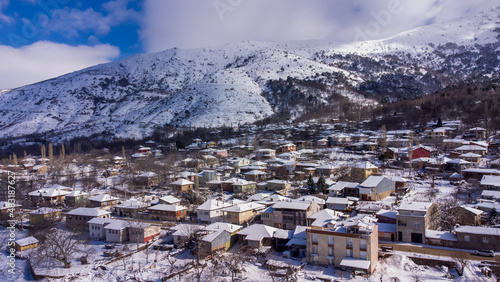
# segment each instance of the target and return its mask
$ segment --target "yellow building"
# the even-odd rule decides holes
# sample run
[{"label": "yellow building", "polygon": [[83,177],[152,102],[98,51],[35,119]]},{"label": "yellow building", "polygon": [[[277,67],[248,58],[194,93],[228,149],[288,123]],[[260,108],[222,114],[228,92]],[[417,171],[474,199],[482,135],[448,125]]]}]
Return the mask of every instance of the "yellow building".
[{"label": "yellow building", "polygon": [[31,236],[23,239],[16,240],[15,243],[15,247],[16,251],[23,251],[34,248],[38,247],[38,245],[39,241],[35,238]]},{"label": "yellow building", "polygon": [[31,226],[32,225],[40,225],[45,223],[48,221],[53,221],[57,220],[61,218],[61,210],[55,209],[53,208],[43,207],[29,213],[29,218]]},{"label": "yellow building", "polygon": [[366,180],[369,176],[374,175],[378,175],[379,173],[378,167],[367,161],[365,162],[359,163],[351,168],[351,177],[358,180]]}]

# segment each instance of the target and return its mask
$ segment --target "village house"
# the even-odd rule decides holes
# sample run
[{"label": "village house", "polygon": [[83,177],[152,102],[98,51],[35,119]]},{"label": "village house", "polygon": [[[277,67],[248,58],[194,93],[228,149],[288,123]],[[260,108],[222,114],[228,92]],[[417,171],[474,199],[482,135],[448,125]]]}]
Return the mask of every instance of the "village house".
[{"label": "village house", "polygon": [[88,203],[89,194],[88,193],[76,190],[72,190],[70,194],[65,195],[65,203],[67,207],[71,207],[73,208],[86,206]]},{"label": "village house", "polygon": [[161,204],[153,206],[146,209],[149,211],[149,218],[154,220],[173,221],[179,221],[185,218],[187,214],[187,208],[183,206],[175,205],[170,205]]},{"label": "village house", "polygon": [[327,189],[329,197],[344,197],[348,196],[355,197],[359,197],[359,183],[355,182],[351,182],[339,181]]},{"label": "village house", "polygon": [[500,252],[500,232],[499,228],[495,228],[476,226],[457,226],[454,230],[457,239],[456,246],[458,248],[464,249],[479,250],[483,249],[492,250],[496,252]]},{"label": "village house", "polygon": [[373,175],[377,175],[379,173],[378,168],[378,167],[367,161],[365,162],[359,163],[352,167],[351,170],[350,176],[354,179],[359,180],[366,180],[369,176]]},{"label": "village house", "polygon": [[395,192],[395,182],[387,177],[383,176],[370,176],[363,182],[359,186],[359,193],[361,200],[368,201],[377,201],[385,198],[389,196],[390,194]]},{"label": "village house", "polygon": [[283,256],[286,257],[290,257],[305,258],[306,256],[306,251],[307,243],[306,236],[307,238],[306,231],[307,227],[305,226],[297,226],[295,230],[293,231],[292,238],[288,241],[286,245],[288,249],[287,251],[283,252]]},{"label": "village house", "polygon": [[228,159],[227,163],[230,167],[239,169],[241,167],[246,166],[250,164],[250,160],[246,158],[241,158],[233,157],[235,158]]},{"label": "village house", "polygon": [[139,175],[137,179],[137,184],[140,185],[149,187],[154,186],[158,186],[159,184],[159,177],[156,173],[152,172],[146,172],[144,173]]},{"label": "village house", "polygon": [[203,234],[197,234],[201,237],[199,240],[197,251],[200,257],[206,257],[211,255],[217,252],[224,252],[228,250],[231,237],[230,233],[226,230],[223,229],[215,231],[198,231]]},{"label": "village house", "polygon": [[338,168],[336,166],[330,165],[323,165],[318,167],[317,166],[315,173],[319,176],[323,176],[327,178],[332,178],[336,172]]},{"label": "village house", "polygon": [[259,149],[254,151],[256,159],[261,159],[259,160],[266,159],[271,159],[276,157],[276,150],[272,149],[268,149],[264,148],[265,149]]},{"label": "village house", "polygon": [[296,150],[296,145],[292,143],[289,143],[281,145],[278,149],[279,152],[282,153],[295,152]]},{"label": "village house", "polygon": [[182,193],[188,193],[193,191],[194,182],[193,182],[182,178],[170,184],[171,187],[174,191]]},{"label": "village house", "polygon": [[42,175],[47,173],[49,168],[45,165],[41,164],[43,165],[37,165],[32,167],[30,171],[31,173],[35,173],[41,175]]},{"label": "village house", "polygon": [[104,228],[104,227],[112,222],[117,221],[119,221],[117,219],[105,218],[94,218],[88,221],[89,232],[89,236],[91,239],[98,240],[105,240],[106,238],[106,234]]},{"label": "village house", "polygon": [[471,167],[471,163],[468,161],[458,158],[457,159],[453,159],[446,162],[445,166],[448,171],[460,172]]},{"label": "village house", "polygon": [[169,231],[172,232],[173,242],[175,247],[178,247],[187,242],[189,239],[194,238],[195,235],[198,231],[203,229],[204,228],[200,225],[192,224],[178,224],[172,227],[171,227]]},{"label": "village house", "polygon": [[297,201],[280,201],[271,206],[261,213],[261,217],[263,224],[274,227],[289,230],[293,230],[296,226],[300,225],[304,226],[307,225],[307,218],[312,215],[316,213],[321,209],[319,205],[315,202]]},{"label": "village house", "polygon": [[474,153],[483,156],[487,153],[487,149],[483,147],[476,145],[463,145],[453,150],[453,152],[458,152],[455,154],[460,155],[468,153]]},{"label": "village house", "polygon": [[34,210],[29,213],[29,217],[30,225],[41,225],[45,224],[50,221],[53,222],[58,220],[61,219],[61,210],[47,207],[43,207],[36,210]]},{"label": "village house", "polygon": [[5,201],[1,201],[0,204],[0,221],[5,221],[11,219],[11,213],[13,210],[15,215],[17,212],[21,207],[21,205],[19,204],[13,204]]},{"label": "village house", "polygon": [[360,217],[350,218],[344,221],[333,221],[327,224],[326,228],[321,228],[311,227],[307,228],[307,262],[320,265],[333,265],[336,267],[343,267],[355,270],[362,270],[369,274],[373,273],[378,262],[378,226],[374,224],[375,218]]},{"label": "village house", "polygon": [[232,206],[232,203],[216,199],[208,199],[208,200],[199,206],[198,205],[197,211],[198,221],[201,223],[213,223],[217,222],[222,221],[223,214],[222,209],[228,207]]},{"label": "village house", "polygon": [[119,199],[108,194],[99,194],[101,195],[92,196],[88,198],[89,203],[88,206],[91,207],[98,208],[109,209],[117,205]]},{"label": "village house", "polygon": [[500,191],[496,190],[483,190],[480,197],[482,201],[483,200],[491,200],[497,202],[499,202],[500,200]]},{"label": "village house", "polygon": [[154,224],[142,222],[134,222],[127,226],[128,230],[128,235],[130,242],[139,243],[147,243],[160,236],[161,226]]},{"label": "village house", "polygon": [[285,180],[273,179],[275,180],[271,180],[267,181],[267,185],[266,190],[271,191],[291,190],[291,183]]},{"label": "village house", "polygon": [[266,172],[266,167],[262,166],[252,165],[248,165],[250,166],[245,166],[240,168],[240,173],[243,174],[244,174],[250,171],[257,170],[262,172]]},{"label": "village house", "polygon": [[106,238],[106,242],[111,243],[120,243],[128,241],[127,222],[120,220],[115,220],[104,226],[104,231]]},{"label": "village house", "polygon": [[475,226],[479,226],[483,223],[482,222],[481,216],[485,213],[481,210],[466,206],[460,206],[458,207],[451,208],[446,211],[446,214],[455,218],[456,219],[456,223],[462,225]]},{"label": "village house", "polygon": [[326,226],[328,222],[341,220],[341,218],[345,218],[350,217],[342,212],[330,209],[326,208],[328,209],[323,209],[307,218],[307,226],[311,226],[321,228]]},{"label": "village house", "polygon": [[316,146],[319,147],[327,147],[328,143],[328,139],[324,138],[316,140]]},{"label": "village house", "polygon": [[341,134],[334,135],[332,136],[332,140],[334,144],[338,145],[347,144],[351,142],[351,138],[350,136],[343,133],[339,133]]},{"label": "village house", "polygon": [[479,165],[480,162],[482,157],[480,154],[472,153],[468,153],[460,155],[458,157],[463,160],[470,162],[471,164],[475,166]]},{"label": "village house", "polygon": [[105,218],[94,218],[88,222],[89,226],[89,237],[95,240],[104,240],[109,243],[116,243],[128,241],[135,243],[146,243],[150,241],[155,237],[158,237],[160,233],[160,226],[148,223],[131,221],[127,221]]},{"label": "village house", "polygon": [[81,207],[66,213],[66,225],[68,229],[83,231],[88,231],[88,221],[94,218],[111,218],[111,212],[96,208],[87,208]]},{"label": "village house", "polygon": [[439,225],[441,213],[437,204],[428,202],[403,202],[400,206],[396,217],[397,223],[397,240],[402,242],[411,243],[426,243],[425,231],[429,229],[437,229]]},{"label": "village house", "polygon": [[145,211],[147,205],[144,203],[134,198],[130,198],[130,199],[125,201],[121,204],[118,205],[114,207],[114,214],[121,217],[125,217],[138,218],[140,213],[144,211]]},{"label": "village house", "polygon": [[481,180],[480,183],[481,187],[485,189],[492,190],[500,190],[500,176],[492,175],[484,175]]},{"label": "village house", "polygon": [[455,149],[460,147],[464,144],[465,140],[463,139],[444,139],[443,142],[443,146],[446,152],[448,152]]},{"label": "village house", "polygon": [[285,247],[286,243],[282,242],[282,240],[288,242],[291,237],[293,233],[282,229],[276,228],[261,224],[253,224],[237,233],[240,246],[248,245],[249,247],[259,248],[263,246],[272,246],[276,251],[280,246]]},{"label": "village house", "polygon": [[392,210],[380,209],[375,215],[378,221],[376,222],[381,223],[396,224],[397,211]]},{"label": "village house", "polygon": [[238,204],[228,207],[222,209],[223,215],[223,222],[231,223],[232,224],[241,225],[246,223],[250,221],[261,211],[265,208],[265,206],[254,202],[244,203]]},{"label": "village house", "polygon": [[349,211],[353,203],[353,201],[351,201],[347,198],[339,197],[328,197],[326,201],[326,207],[329,209],[337,211]]},{"label": "village house", "polygon": [[45,188],[28,193],[28,195],[30,198],[31,205],[34,207],[51,207],[59,205],[63,205],[65,200],[65,196],[71,193],[69,187],[67,187],[55,184],[49,188]]},{"label": "village house", "polygon": [[200,174],[201,177],[199,179],[200,184],[204,184],[209,182],[212,181],[216,180],[220,181],[221,179],[221,174],[214,170],[203,170]]},{"label": "village house", "polygon": [[159,204],[174,205],[179,205],[181,204],[181,200],[171,195],[167,195],[158,199],[159,203]]},{"label": "village house", "polygon": [[247,181],[243,179],[235,178],[231,178],[222,182],[222,190],[231,193],[254,193],[256,188],[256,183],[251,181]]},{"label": "village house", "polygon": [[199,241],[199,250],[203,256],[211,255],[217,252],[223,251],[224,252],[230,249],[238,240],[237,234],[242,228],[242,226],[225,223],[214,223],[207,226],[201,230],[197,232],[197,235],[201,237]]},{"label": "village house", "polygon": [[244,174],[245,180],[255,182],[260,182],[264,181],[266,177],[266,173],[262,171],[258,170],[252,170],[245,173]]},{"label": "village house", "polygon": [[465,179],[469,179],[470,178],[475,179],[479,181],[486,175],[500,176],[500,170],[495,169],[479,168],[470,168],[462,170],[462,174]]},{"label": "village house", "polygon": [[21,239],[19,239],[15,241],[15,248],[16,252],[19,252],[35,248],[39,247],[38,246],[39,241],[34,237],[32,236]]}]

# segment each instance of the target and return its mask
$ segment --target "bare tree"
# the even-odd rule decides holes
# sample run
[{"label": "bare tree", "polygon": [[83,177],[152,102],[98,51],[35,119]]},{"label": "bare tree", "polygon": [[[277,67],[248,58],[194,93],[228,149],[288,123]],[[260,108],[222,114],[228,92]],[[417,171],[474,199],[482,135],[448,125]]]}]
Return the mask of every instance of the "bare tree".
[{"label": "bare tree", "polygon": [[228,253],[226,254],[225,263],[226,268],[230,271],[231,275],[231,281],[235,281],[240,278],[239,277],[239,276],[243,269],[244,264],[249,260],[249,258],[248,253],[241,249],[236,252],[232,253]]},{"label": "bare tree", "polygon": [[195,259],[193,259],[190,265],[191,265],[194,272],[195,277],[198,282],[202,281],[202,275],[205,270],[208,266],[209,264],[207,260],[203,255],[200,249],[198,249],[197,253],[196,251]]},{"label": "bare tree", "polygon": [[440,209],[442,210],[441,217],[441,226],[442,226],[451,232],[453,229],[456,223],[460,222],[460,217],[461,215],[458,208],[459,204],[456,198],[450,198],[440,204]]},{"label": "bare tree", "polygon": [[50,259],[54,259],[64,264],[65,268],[71,268],[71,261],[77,252],[82,252],[80,246],[82,242],[73,238],[76,234],[65,230],[55,229],[51,229],[45,233],[45,238],[40,238],[41,243],[35,254],[34,260],[36,265],[45,260]]},{"label": "bare tree", "polygon": [[457,271],[460,276],[463,276],[464,272],[465,269],[468,263],[467,259],[458,257],[456,258],[453,259],[453,260],[455,263]]}]

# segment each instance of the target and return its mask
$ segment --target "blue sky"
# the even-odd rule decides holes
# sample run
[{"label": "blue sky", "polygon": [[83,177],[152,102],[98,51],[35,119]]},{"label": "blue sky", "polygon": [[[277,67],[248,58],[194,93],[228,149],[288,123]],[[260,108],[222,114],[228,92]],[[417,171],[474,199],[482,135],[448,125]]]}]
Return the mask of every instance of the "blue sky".
[{"label": "blue sky", "polygon": [[54,77],[100,63],[110,62],[135,54],[161,51],[172,47],[191,48],[213,46],[245,40],[270,41],[301,40],[315,39],[346,42],[362,39],[375,39],[384,38],[420,26],[469,15],[500,4],[500,0],[350,0],[169,0],[105,0],[101,1],[53,0],[0,0],[0,89],[12,88]]}]

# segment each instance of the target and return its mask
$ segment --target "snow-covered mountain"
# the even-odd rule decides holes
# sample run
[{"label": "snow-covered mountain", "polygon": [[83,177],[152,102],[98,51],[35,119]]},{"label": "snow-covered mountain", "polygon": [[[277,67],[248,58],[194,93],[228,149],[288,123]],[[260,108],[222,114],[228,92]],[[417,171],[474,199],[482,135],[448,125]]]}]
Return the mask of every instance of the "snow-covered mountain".
[{"label": "snow-covered mountain", "polygon": [[498,78],[500,58],[500,7],[477,15],[415,29],[384,40],[375,40],[344,45],[313,42],[277,43],[245,42],[224,45],[218,48],[204,48],[188,50],[172,49],[157,53],[135,55],[116,62],[99,65],[49,80],[0,93],[0,134],[8,139],[36,134],[44,138],[58,137],[67,138],[100,134],[117,137],[141,138],[151,134],[155,128],[170,125],[201,127],[213,127],[250,123],[277,114],[287,114],[293,119],[316,108],[335,104],[339,97],[366,104],[375,103],[378,98],[364,98],[382,96],[393,100],[427,94],[460,82],[488,78]]}]

